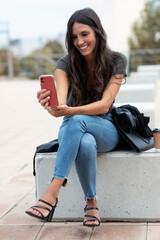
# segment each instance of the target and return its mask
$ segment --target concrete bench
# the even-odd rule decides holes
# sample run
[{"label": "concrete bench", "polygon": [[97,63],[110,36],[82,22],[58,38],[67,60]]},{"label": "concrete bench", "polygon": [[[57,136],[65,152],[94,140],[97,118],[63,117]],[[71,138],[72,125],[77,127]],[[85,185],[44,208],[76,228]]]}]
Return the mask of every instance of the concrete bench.
[{"label": "concrete bench", "polygon": [[[99,202],[100,215],[103,220],[116,221],[122,220],[125,221],[160,221],[160,152],[155,152],[154,148],[145,152],[139,153],[123,151],[122,152],[118,151],[108,153],[98,154],[98,163],[97,186],[97,194]],[[54,217],[55,220],[81,220],[83,217],[83,210],[85,203],[82,191],[76,172],[74,165],[70,174],[67,188],[62,187],[59,196],[59,202]],[[38,153],[35,158],[36,180],[36,196],[38,200],[42,195],[50,181],[53,172],[56,153]]]}]

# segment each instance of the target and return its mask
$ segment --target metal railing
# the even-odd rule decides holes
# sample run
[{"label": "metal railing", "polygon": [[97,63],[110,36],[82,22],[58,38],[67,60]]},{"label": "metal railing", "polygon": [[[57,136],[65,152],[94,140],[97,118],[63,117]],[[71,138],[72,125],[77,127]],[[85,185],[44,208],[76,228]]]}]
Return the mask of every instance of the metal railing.
[{"label": "metal railing", "polygon": [[[42,74],[54,74],[56,63],[58,59],[64,55],[64,53],[60,54],[52,54],[48,55],[40,54],[31,55],[23,58],[17,57],[16,58],[12,55],[13,72],[14,76],[20,76],[27,77],[31,79],[36,79]],[[8,75],[8,62],[1,59],[1,54],[0,56],[0,76]]]},{"label": "metal railing", "polygon": [[137,71],[138,66],[143,65],[155,65],[160,64],[160,48],[158,49],[148,49],[132,50],[128,52],[128,73]]},{"label": "metal railing", "polygon": [[[50,55],[38,54],[30,55],[26,57],[20,58],[21,57],[16,57],[12,55],[11,62],[12,60],[13,70],[14,76],[24,76],[32,79],[36,79],[42,74],[54,74],[54,72],[57,60],[65,54],[63,53],[59,54],[48,54]],[[143,65],[155,65],[160,64],[160,48],[158,49],[148,49],[132,50],[125,53],[128,59],[128,73],[137,71],[138,66]],[[0,76],[3,75],[7,75],[8,73],[9,66],[7,61],[4,61],[1,57],[1,53],[0,55]]]}]

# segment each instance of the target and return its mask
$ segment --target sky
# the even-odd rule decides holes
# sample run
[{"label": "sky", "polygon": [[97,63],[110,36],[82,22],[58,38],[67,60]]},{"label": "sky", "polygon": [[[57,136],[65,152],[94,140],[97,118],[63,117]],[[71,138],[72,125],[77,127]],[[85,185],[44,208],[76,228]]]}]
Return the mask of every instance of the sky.
[{"label": "sky", "polygon": [[146,0],[78,0],[80,1],[72,0],[0,0],[0,42],[5,35],[2,32],[2,30],[6,29],[5,21],[9,27],[9,33],[11,39],[30,39],[42,37],[55,37],[61,34],[65,34],[66,30],[67,22],[72,13],[77,10],[86,7],[90,7],[94,9],[99,16],[101,20],[108,37],[108,41],[111,48],[115,50],[119,50],[124,51],[128,49],[127,43],[127,39],[130,34],[131,30],[131,26],[134,21],[139,17],[140,12],[143,8]]}]

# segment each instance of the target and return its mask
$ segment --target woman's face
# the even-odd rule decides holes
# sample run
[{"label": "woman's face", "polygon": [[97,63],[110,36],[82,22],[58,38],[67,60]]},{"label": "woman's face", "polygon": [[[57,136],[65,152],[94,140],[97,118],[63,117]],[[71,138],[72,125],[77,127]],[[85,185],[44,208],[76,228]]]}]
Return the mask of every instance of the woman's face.
[{"label": "woman's face", "polygon": [[93,57],[95,56],[95,52],[96,40],[95,31],[89,26],[84,24],[78,23],[77,22],[73,24],[72,29],[72,38],[73,44],[80,52],[83,56],[87,58],[88,57]]}]

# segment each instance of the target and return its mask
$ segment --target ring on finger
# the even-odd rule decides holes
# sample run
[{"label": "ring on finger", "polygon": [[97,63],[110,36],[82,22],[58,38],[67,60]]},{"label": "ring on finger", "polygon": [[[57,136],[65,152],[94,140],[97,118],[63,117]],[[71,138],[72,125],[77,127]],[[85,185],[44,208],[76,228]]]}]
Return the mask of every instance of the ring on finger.
[{"label": "ring on finger", "polygon": [[54,110],[56,108],[53,106],[49,108],[52,110]]}]

